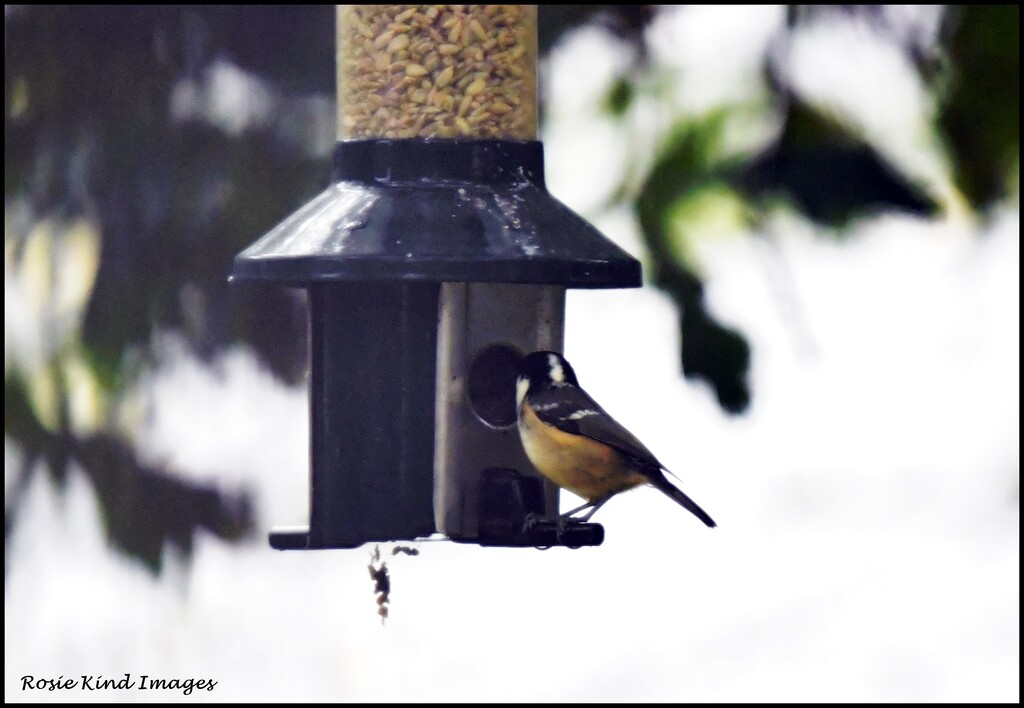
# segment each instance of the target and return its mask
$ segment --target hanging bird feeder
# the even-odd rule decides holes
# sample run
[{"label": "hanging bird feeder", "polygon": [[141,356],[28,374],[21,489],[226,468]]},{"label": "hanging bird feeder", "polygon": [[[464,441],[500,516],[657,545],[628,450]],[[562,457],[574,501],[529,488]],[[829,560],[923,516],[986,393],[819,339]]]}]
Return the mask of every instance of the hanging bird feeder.
[{"label": "hanging bird feeder", "polygon": [[641,265],[546,191],[542,145],[536,138],[536,6],[355,6],[338,6],[338,132],[332,185],[235,258],[231,279],[307,288],[309,294],[311,457],[309,528],[270,532],[271,546],[282,549],[352,548],[373,541],[413,540],[439,532],[452,540],[504,546],[599,545],[603,527],[589,523],[558,524],[558,489],[535,473],[522,448],[516,427],[515,382],[518,359],[536,349],[562,351],[565,288],[639,287]]}]

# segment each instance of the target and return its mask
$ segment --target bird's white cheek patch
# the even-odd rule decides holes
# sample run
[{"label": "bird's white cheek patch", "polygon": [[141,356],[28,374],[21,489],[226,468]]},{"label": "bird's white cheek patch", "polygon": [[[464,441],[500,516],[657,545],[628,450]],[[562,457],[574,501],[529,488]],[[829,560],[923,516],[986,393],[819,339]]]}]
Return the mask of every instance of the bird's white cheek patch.
[{"label": "bird's white cheek patch", "polygon": [[565,376],[563,368],[560,363],[559,358],[553,354],[548,356],[550,369],[549,374],[550,378],[553,382],[561,384],[565,382]]}]

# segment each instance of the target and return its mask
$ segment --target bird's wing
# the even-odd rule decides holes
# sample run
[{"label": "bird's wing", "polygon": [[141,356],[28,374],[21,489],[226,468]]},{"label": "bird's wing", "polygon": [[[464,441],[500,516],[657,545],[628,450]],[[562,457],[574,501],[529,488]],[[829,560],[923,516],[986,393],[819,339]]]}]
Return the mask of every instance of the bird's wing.
[{"label": "bird's wing", "polygon": [[570,385],[550,388],[530,397],[531,406],[540,420],[570,434],[581,435],[611,446],[636,463],[641,469],[650,467],[659,470],[664,467],[651,452],[632,434],[616,421],[587,394],[579,388]]}]

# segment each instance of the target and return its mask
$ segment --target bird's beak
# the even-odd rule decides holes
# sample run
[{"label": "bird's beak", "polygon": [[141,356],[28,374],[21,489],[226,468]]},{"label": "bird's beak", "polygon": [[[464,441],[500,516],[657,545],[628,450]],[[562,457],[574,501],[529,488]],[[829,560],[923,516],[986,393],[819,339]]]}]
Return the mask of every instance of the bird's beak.
[{"label": "bird's beak", "polygon": [[529,389],[530,384],[528,378],[524,376],[517,377],[516,386],[516,407],[518,411],[521,407]]}]

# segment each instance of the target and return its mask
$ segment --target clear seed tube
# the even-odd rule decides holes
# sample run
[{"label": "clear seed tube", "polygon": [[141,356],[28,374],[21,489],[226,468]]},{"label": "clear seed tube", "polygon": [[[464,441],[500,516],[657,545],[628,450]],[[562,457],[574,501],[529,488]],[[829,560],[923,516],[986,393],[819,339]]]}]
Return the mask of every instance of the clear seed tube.
[{"label": "clear seed tube", "polygon": [[338,5],[337,10],[338,57],[337,62],[338,138],[487,138],[537,140],[537,11],[534,5]]}]

